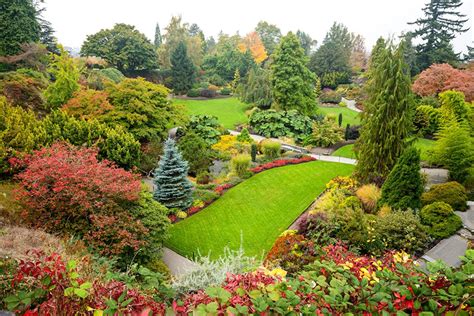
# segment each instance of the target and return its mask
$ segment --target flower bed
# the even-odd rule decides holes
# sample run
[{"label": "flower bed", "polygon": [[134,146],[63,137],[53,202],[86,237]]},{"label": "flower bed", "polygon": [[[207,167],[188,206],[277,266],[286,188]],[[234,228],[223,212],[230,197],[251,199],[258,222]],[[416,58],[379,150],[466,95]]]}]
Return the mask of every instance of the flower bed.
[{"label": "flower bed", "polygon": [[250,169],[251,172],[256,174],[257,173],[274,168],[290,165],[298,164],[313,161],[317,160],[316,159],[310,156],[304,156],[300,158],[284,159],[280,159],[267,163],[261,165]]}]

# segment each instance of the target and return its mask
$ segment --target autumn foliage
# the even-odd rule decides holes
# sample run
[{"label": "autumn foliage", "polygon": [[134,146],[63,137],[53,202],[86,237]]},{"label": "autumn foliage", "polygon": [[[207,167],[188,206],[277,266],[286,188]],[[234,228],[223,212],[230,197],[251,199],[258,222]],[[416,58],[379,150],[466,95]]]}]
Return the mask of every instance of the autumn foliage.
[{"label": "autumn foliage", "polygon": [[238,47],[241,52],[245,52],[246,50],[250,50],[255,62],[258,64],[264,61],[268,56],[264,46],[257,32],[251,32],[244,37]]},{"label": "autumn foliage", "polygon": [[147,229],[138,221],[134,220],[127,212],[127,207],[138,200],[140,196],[141,184],[138,176],[115,166],[107,160],[98,161],[96,148],[78,148],[65,143],[55,143],[49,148],[44,148],[33,153],[29,159],[26,169],[16,177],[20,183],[20,187],[16,194],[17,199],[23,207],[25,219],[35,227],[41,227],[52,233],[68,233],[85,237],[88,243],[104,255],[117,255],[132,249],[136,250],[143,245],[142,239]]},{"label": "autumn foliage", "polygon": [[474,101],[474,70],[467,69],[463,70],[456,69],[448,64],[434,64],[422,72],[413,84],[413,91],[420,96],[435,96],[444,91],[449,90],[456,90],[464,93],[467,102]]},{"label": "autumn foliage", "polygon": [[70,115],[75,117],[87,119],[92,119],[104,114],[109,111],[113,109],[113,106],[109,103],[108,99],[108,94],[103,91],[98,91],[90,89],[84,89],[74,93],[73,98],[68,101],[63,107],[63,110]]}]

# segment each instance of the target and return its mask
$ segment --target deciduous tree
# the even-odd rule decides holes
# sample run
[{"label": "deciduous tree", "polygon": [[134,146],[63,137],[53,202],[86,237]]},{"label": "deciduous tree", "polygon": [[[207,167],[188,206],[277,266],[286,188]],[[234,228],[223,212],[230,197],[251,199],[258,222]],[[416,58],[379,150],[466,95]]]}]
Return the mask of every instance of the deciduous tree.
[{"label": "deciduous tree", "polygon": [[259,64],[265,60],[266,60],[268,56],[264,46],[257,32],[251,32],[244,37],[238,47],[241,52],[246,52],[244,51],[250,50],[251,54],[254,59],[255,63]]},{"label": "deciduous tree", "polygon": [[276,25],[270,24],[265,21],[260,21],[256,27],[255,30],[260,37],[266,50],[268,55],[272,55],[274,51],[280,40],[282,36],[280,29]]}]

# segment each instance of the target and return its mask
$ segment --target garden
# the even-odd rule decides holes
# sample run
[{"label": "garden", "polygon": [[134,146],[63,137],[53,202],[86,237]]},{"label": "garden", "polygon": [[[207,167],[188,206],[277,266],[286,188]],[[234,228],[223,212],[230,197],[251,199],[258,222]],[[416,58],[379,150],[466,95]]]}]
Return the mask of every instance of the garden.
[{"label": "garden", "polygon": [[[423,17],[410,24],[411,31],[389,39],[379,38],[369,53],[363,35],[351,32],[344,24],[335,22],[320,43],[301,30],[283,34],[278,26],[261,20],[247,35],[221,33],[215,38],[175,15],[163,31],[157,23],[153,42],[133,25],[119,23],[86,36],[78,53],[61,45],[44,13],[47,8],[43,1],[22,0],[2,3],[0,37],[0,310],[26,316],[92,315],[472,315],[474,304],[474,229],[469,223],[474,195],[474,68],[472,47],[463,55],[455,52],[451,40],[465,29],[460,0],[433,0],[423,8]],[[464,246],[455,265],[423,256],[435,246],[450,240],[461,240]],[[421,168],[445,169],[447,180],[433,185],[421,172]],[[324,154],[357,159],[339,163]]]}]

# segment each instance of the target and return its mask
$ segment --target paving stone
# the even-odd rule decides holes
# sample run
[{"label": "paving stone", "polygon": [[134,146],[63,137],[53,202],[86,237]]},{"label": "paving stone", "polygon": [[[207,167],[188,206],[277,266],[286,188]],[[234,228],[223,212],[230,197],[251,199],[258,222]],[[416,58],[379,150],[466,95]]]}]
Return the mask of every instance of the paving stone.
[{"label": "paving stone", "polygon": [[441,260],[445,262],[450,266],[454,267],[458,267],[461,263],[459,256],[463,256],[467,248],[468,244],[467,240],[457,235],[454,235],[450,237],[441,241],[434,247],[425,254],[422,258],[428,261],[437,260]]},{"label": "paving stone", "polygon": [[163,262],[167,265],[171,272],[175,276],[182,275],[197,269],[198,265],[190,260],[182,256],[168,248],[164,247],[163,250]]}]

